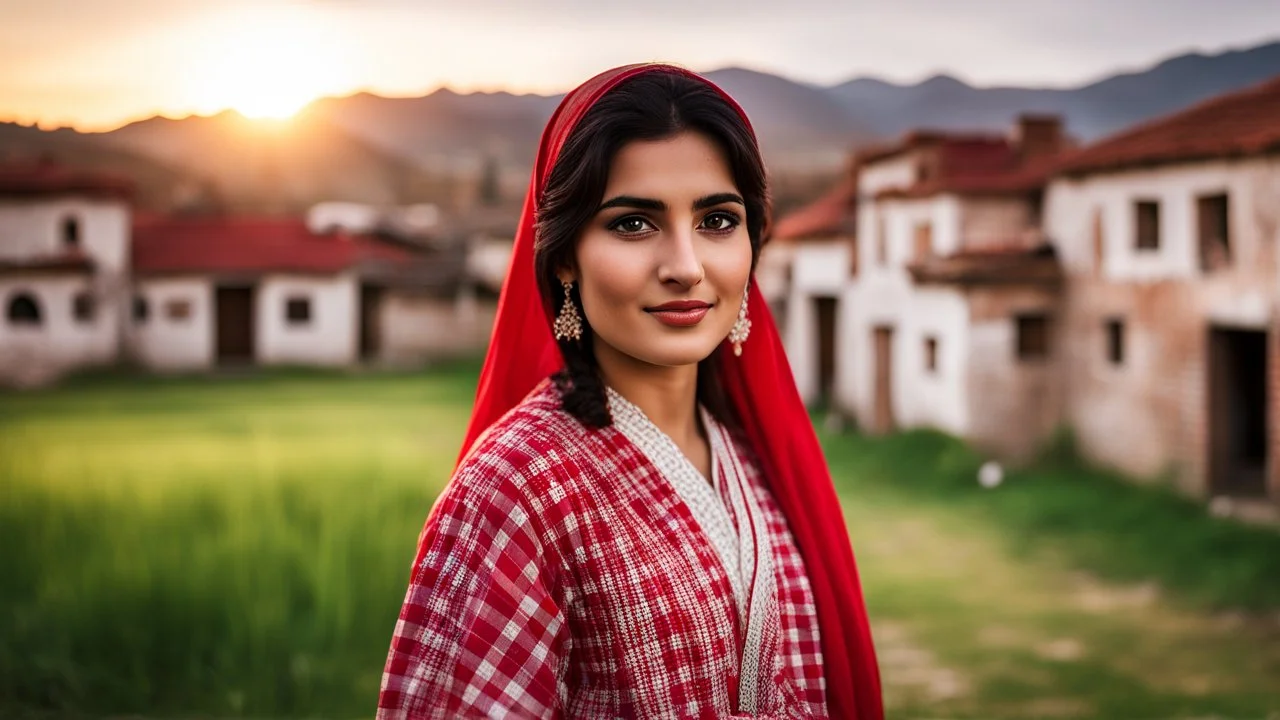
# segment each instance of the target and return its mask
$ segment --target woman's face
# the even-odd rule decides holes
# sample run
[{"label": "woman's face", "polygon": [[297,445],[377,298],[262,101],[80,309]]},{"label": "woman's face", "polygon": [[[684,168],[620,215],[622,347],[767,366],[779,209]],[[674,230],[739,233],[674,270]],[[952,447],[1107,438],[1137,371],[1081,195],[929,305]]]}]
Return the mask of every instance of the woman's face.
[{"label": "woman's face", "polygon": [[576,268],[561,270],[561,280],[577,280],[585,316],[595,335],[595,352],[600,363],[618,360],[670,367],[694,364],[708,357],[728,334],[736,320],[750,274],[752,253],[745,221],[745,207],[724,155],[715,143],[700,133],[686,132],[659,141],[635,141],[621,148],[613,162],[601,205],[584,229],[576,249]]}]

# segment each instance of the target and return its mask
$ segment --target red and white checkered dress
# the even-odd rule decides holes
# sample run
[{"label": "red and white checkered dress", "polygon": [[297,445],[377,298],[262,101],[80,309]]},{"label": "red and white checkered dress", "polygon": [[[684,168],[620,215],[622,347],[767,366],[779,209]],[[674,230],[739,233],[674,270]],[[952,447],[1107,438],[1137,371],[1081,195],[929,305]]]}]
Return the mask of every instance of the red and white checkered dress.
[{"label": "red and white checkered dress", "polygon": [[[609,391],[614,426],[592,431],[561,409],[559,391],[547,380],[480,438],[434,507],[420,539],[419,555],[389,650],[379,701],[378,718],[626,718],[825,717],[823,668],[814,602],[801,557],[784,518],[747,453],[717,425],[711,428],[715,487],[698,475],[700,491],[689,484],[692,467],[636,408]],[[752,539],[771,552],[754,553]]]}]

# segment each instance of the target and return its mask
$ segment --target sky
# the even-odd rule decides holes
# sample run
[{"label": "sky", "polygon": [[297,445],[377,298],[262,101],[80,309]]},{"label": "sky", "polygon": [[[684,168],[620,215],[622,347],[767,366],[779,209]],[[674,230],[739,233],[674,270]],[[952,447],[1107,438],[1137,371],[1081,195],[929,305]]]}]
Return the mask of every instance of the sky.
[{"label": "sky", "polygon": [[771,3],[748,0],[535,0],[443,2],[439,0],[0,0],[0,119],[100,131],[155,114],[177,117],[235,109],[249,115],[286,117],[312,99],[367,90],[386,96],[418,96],[445,86],[461,91],[563,92],[600,70],[629,62],[663,60],[705,71],[733,65],[775,73],[795,80],[827,85],[863,75],[910,83],[944,72],[976,85],[1076,86],[1120,71],[1141,69],[1186,51],[1221,52],[1280,39],[1280,2],[1269,0],[917,0],[793,0]]}]

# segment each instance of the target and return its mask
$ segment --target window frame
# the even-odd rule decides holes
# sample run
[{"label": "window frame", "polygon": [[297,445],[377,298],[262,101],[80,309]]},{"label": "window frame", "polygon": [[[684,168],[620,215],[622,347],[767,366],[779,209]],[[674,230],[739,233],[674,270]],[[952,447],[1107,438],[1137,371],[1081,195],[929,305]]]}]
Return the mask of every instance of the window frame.
[{"label": "window frame", "polygon": [[286,296],[284,303],[284,319],[287,327],[307,327],[313,325],[314,317],[312,298],[306,295],[295,295]]},{"label": "window frame", "polygon": [[[22,289],[10,295],[5,304],[5,311],[6,324],[11,327],[32,329],[44,327],[44,310],[36,293],[30,290]],[[23,311],[19,312],[20,307]]]},{"label": "window frame", "polygon": [[1159,199],[1149,198],[1134,199],[1133,207],[1134,217],[1134,250],[1143,253],[1152,253],[1161,251],[1161,204]]},{"label": "window frame", "polygon": [[[1039,362],[1048,360],[1052,355],[1052,318],[1050,313],[1042,311],[1017,312],[1013,317],[1014,325],[1014,344],[1015,358],[1020,362]],[[1038,336],[1030,331],[1034,328],[1039,334],[1039,342],[1032,341]]]}]

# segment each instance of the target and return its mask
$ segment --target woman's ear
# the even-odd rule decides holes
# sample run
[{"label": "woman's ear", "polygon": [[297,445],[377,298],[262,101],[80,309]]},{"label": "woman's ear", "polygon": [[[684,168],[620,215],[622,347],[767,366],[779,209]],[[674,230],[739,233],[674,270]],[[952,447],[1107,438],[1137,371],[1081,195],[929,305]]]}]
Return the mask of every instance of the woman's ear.
[{"label": "woman's ear", "polygon": [[567,282],[569,283],[576,282],[577,279],[575,269],[568,267],[563,267],[557,271],[557,279],[563,284]]}]

